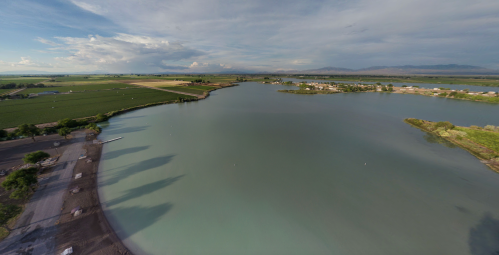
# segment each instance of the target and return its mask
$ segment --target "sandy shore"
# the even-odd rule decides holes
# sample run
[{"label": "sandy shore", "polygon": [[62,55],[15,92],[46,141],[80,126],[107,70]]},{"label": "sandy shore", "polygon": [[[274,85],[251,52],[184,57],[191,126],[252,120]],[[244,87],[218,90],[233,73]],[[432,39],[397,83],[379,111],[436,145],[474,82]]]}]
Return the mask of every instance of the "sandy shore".
[{"label": "sandy shore", "polygon": [[[108,222],[102,210],[97,190],[97,174],[99,162],[101,157],[102,145],[93,144],[89,138],[84,148],[87,150],[87,159],[81,160],[77,162],[69,188],[80,187],[80,192],[73,195],[68,192],[64,197],[64,202],[59,221],[59,230],[56,237],[57,245],[57,254],[69,247],[73,247],[74,254],[110,255],[125,254],[132,254],[123,244],[119,238],[118,238]],[[78,206],[84,211],[81,215],[74,217],[70,211]],[[74,176],[79,173],[82,173],[82,178],[75,180]],[[89,163],[85,162],[88,158],[93,160]]]}]

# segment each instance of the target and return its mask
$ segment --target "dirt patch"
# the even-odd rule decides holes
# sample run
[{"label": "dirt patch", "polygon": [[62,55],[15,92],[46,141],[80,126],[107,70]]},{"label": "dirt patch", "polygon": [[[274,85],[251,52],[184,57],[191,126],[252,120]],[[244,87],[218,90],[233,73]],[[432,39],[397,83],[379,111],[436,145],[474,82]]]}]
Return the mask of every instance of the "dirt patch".
[{"label": "dirt patch", "polygon": [[[131,252],[126,248],[115,234],[106,219],[101,208],[97,190],[97,176],[98,166],[101,155],[102,145],[98,145],[88,141],[84,148],[87,150],[87,158],[78,161],[75,167],[72,180],[67,193],[64,197],[64,205],[62,209],[62,215],[59,220],[59,224],[60,228],[56,237],[57,245],[57,254],[69,247],[73,247],[74,254],[110,255],[125,254],[131,254]],[[79,206],[82,210],[82,214],[78,216],[73,216],[70,211]],[[79,186],[81,192],[74,194],[70,194],[69,190]],[[82,178],[75,180],[74,177],[77,173],[82,173]],[[89,158],[92,162],[86,163]]]}]

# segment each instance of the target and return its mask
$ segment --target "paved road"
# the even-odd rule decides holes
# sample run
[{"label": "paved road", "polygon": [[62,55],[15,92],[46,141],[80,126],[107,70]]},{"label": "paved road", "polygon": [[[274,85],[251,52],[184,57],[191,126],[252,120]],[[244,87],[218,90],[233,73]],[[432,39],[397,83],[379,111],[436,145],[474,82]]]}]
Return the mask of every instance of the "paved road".
[{"label": "paved road", "polygon": [[73,175],[73,169],[80,155],[84,153],[83,146],[85,142],[85,132],[73,133],[72,142],[60,158],[58,163],[49,177],[43,180],[39,180],[39,187],[27,205],[25,210],[10,235],[5,240],[0,243],[0,254],[5,255],[10,254],[14,255],[25,254],[35,255],[42,254],[54,254],[56,246],[55,239],[57,228],[56,222],[60,216],[63,203],[63,196],[67,189],[70,181]]}]

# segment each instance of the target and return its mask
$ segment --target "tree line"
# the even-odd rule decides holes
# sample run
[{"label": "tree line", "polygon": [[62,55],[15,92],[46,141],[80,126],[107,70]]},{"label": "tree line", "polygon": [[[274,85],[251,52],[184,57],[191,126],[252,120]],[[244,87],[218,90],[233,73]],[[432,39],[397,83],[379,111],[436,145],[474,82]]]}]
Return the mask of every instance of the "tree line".
[{"label": "tree line", "polygon": [[98,114],[94,117],[80,120],[76,120],[68,118],[59,120],[56,126],[50,127],[39,128],[32,124],[22,124],[18,126],[16,130],[12,132],[8,132],[5,130],[0,130],[0,139],[8,139],[6,140],[16,139],[21,136],[30,138],[35,142],[36,141],[35,137],[39,135],[47,135],[57,133],[67,139],[67,137],[74,129],[78,129],[85,128],[93,131],[99,133],[101,130],[99,126],[95,123],[106,121],[109,117],[104,114]]}]

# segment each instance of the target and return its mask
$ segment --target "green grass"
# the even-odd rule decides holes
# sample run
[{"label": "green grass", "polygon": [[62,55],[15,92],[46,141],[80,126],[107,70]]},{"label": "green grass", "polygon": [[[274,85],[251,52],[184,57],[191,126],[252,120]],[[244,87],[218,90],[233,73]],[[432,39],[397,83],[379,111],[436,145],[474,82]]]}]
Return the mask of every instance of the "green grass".
[{"label": "green grass", "polygon": [[176,87],[160,87],[165,89],[172,90],[182,92],[194,94],[201,95],[203,95],[204,91],[199,89],[193,89],[183,86],[180,86]]},{"label": "green grass", "polygon": [[466,132],[467,134],[466,138],[467,138],[488,148],[493,150],[497,152],[499,152],[499,133],[484,130],[480,130],[462,127],[456,127],[457,130]]},{"label": "green grass", "polygon": [[40,77],[34,78],[26,78],[22,77],[24,78],[14,78],[4,79],[0,78],[0,84],[16,83],[17,84],[23,83],[23,84],[27,83],[28,84],[33,83],[33,84],[41,82],[46,80],[49,78],[38,78]]},{"label": "green grass", "polygon": [[9,234],[9,233],[4,227],[0,227],[0,240],[2,240],[8,236]]},{"label": "green grass", "polygon": [[215,89],[214,87],[208,86],[188,86],[188,88],[193,89],[197,89],[206,91],[210,91]]},{"label": "green grass", "polygon": [[119,83],[113,83],[109,84],[103,84],[87,85],[65,86],[55,87],[35,88],[31,88],[24,90],[20,93],[24,94],[37,93],[45,91],[58,91],[62,93],[71,91],[75,92],[82,91],[87,90],[85,91],[94,90],[101,90],[117,88],[126,88],[126,87],[130,88],[135,87],[134,85]]},{"label": "green grass", "polygon": [[162,91],[144,88],[134,88],[134,89],[102,91],[96,91],[77,93],[62,95],[53,95],[41,96],[30,99],[9,100],[0,102],[0,128],[8,128],[15,127],[24,123],[31,123],[36,124],[52,122],[66,118],[80,118],[122,109],[152,103],[176,100],[178,97],[189,98],[195,98],[195,97]]}]

